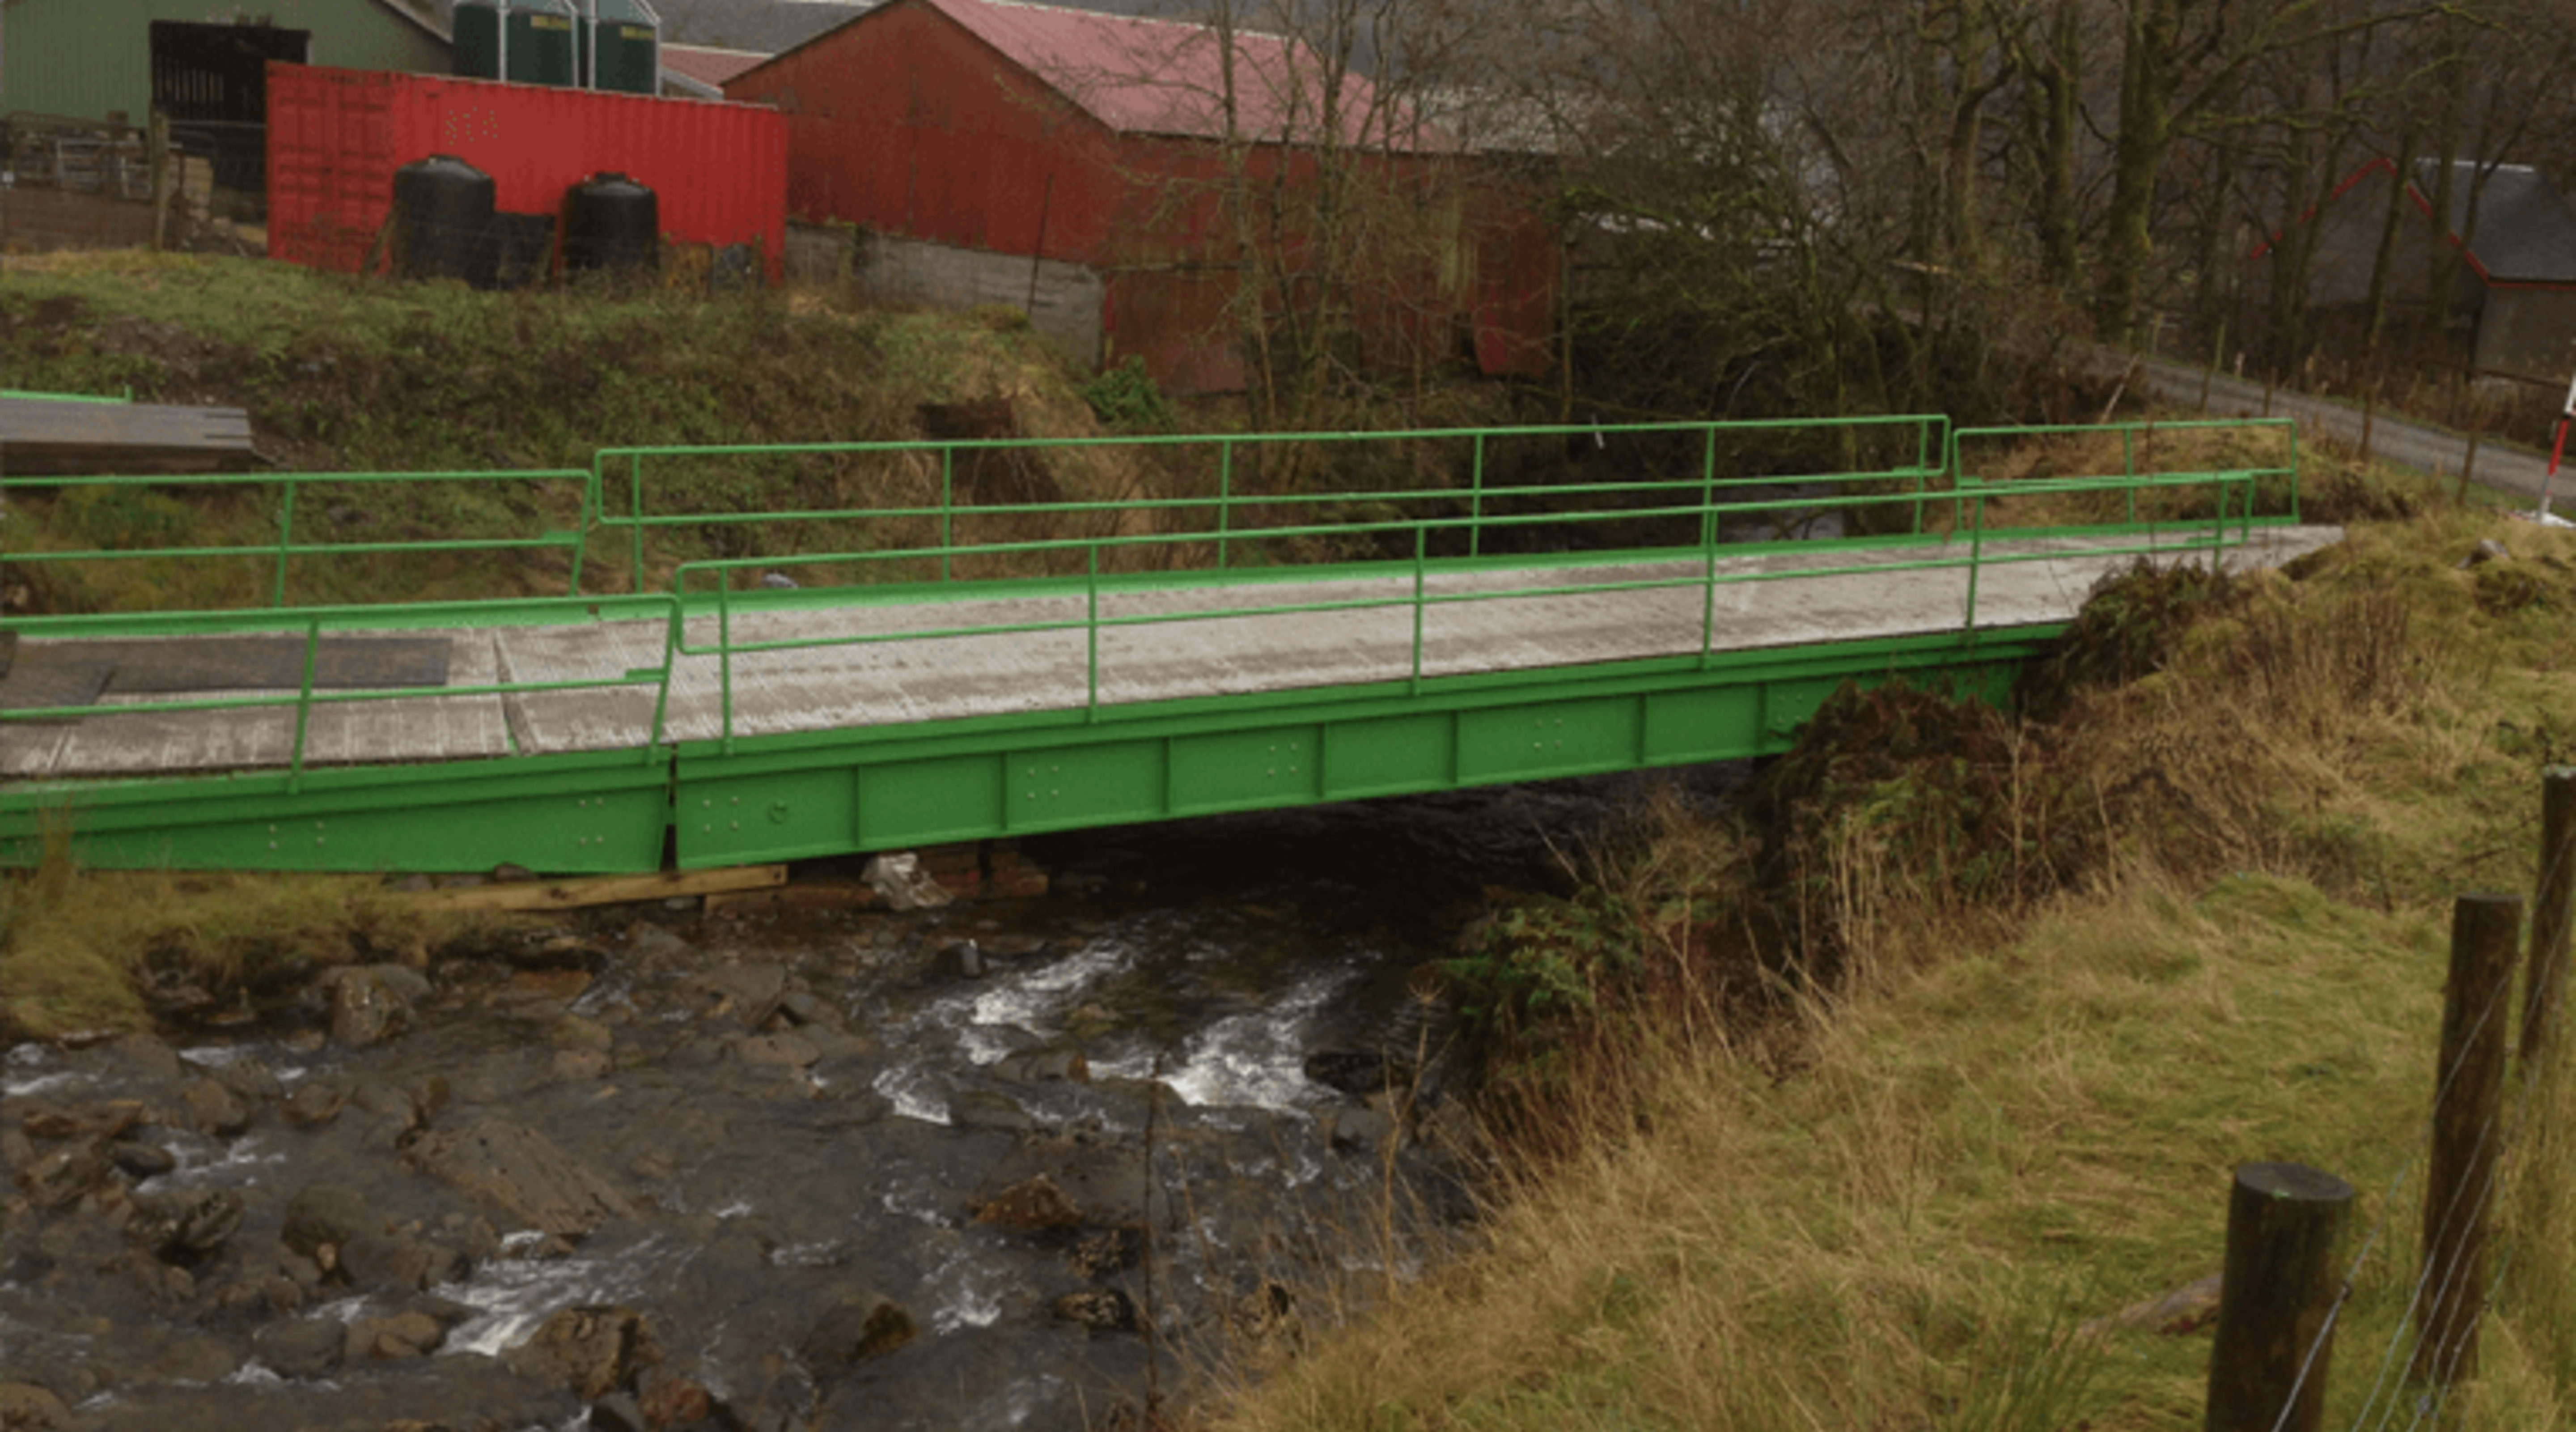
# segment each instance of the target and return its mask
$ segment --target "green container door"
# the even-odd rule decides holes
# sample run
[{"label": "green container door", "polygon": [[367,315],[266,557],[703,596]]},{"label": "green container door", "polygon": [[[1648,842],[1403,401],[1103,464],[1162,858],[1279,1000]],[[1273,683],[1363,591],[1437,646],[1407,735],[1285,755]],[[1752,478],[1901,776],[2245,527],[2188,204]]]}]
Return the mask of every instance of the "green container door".
[{"label": "green container door", "polygon": [[594,54],[597,74],[591,89],[649,95],[659,92],[658,33],[652,25],[636,21],[622,21],[607,17],[610,6],[602,5],[603,17],[598,26],[595,51],[591,49],[587,37],[592,25],[586,18],[579,22],[584,41],[585,59]]},{"label": "green container door", "polygon": [[[518,0],[505,11],[483,0],[466,0],[455,7],[452,22],[457,75],[569,88],[575,80],[575,31],[573,14],[563,0]],[[503,49],[500,39],[505,22],[507,26],[507,76],[501,74]]]}]

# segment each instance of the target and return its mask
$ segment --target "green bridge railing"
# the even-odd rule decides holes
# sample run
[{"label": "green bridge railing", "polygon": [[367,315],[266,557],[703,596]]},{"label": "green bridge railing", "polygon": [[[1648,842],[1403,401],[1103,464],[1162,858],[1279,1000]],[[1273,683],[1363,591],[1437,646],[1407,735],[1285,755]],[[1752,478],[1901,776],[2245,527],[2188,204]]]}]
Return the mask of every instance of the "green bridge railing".
[{"label": "green bridge railing", "polygon": [[[1164,623],[1402,608],[1412,612],[1411,690],[1426,681],[1426,617],[1445,605],[1643,590],[1702,591],[1699,659],[1718,653],[1717,592],[1731,584],[1935,569],[1967,572],[1960,631],[1973,637],[1983,570],[2064,553],[1991,550],[2001,535],[2125,534],[2132,540],[2086,551],[2107,556],[2222,549],[2297,514],[2297,435],[2289,421],[1954,430],[1940,417],[1448,430],[1387,433],[607,449],[586,472],[247,475],[215,478],[0,479],[0,494],[184,486],[279,488],[273,542],[0,551],[0,563],[261,562],[266,608],[12,617],[9,627],[30,637],[160,637],[267,632],[302,639],[302,682],[294,693],[0,709],[0,735],[18,724],[120,714],[294,708],[289,774],[300,779],[317,706],[625,687],[652,688],[656,706],[641,760],[665,753],[672,676],[683,658],[715,659],[723,746],[735,742],[734,661],[797,650],[969,637],[1083,631],[1089,671],[1081,720],[1100,718],[1102,633]],[[605,678],[343,691],[315,689],[321,645],[332,634],[408,629],[588,623],[612,618],[662,624],[661,661]],[[432,602],[288,604],[297,565],[315,560],[529,553],[560,556],[565,586],[554,594]],[[936,502],[773,511],[655,508],[655,467],[688,468],[681,495],[723,494],[724,473],[769,463],[855,457],[909,465],[936,488]],[[967,463],[1119,448],[1206,458],[1194,492],[1096,501],[974,502],[961,489]],[[315,492],[434,493],[471,483],[511,484],[535,533],[316,541],[309,532]],[[736,640],[741,612],[836,603],[913,602],[1044,589],[1082,597],[1081,616],[778,640]],[[1357,443],[1405,455],[1463,449],[1466,486],[1382,487],[1340,492],[1265,492],[1243,482],[1256,456]],[[1615,441],[1688,453],[1683,474],[1608,482],[1500,483],[1487,465],[1499,444]],[[1964,455],[1996,442],[2087,461],[2113,436],[2121,441],[2122,471],[1991,478],[1964,471]],[[1882,454],[1877,464],[1721,477],[1720,454],[1734,444],[1782,443]],[[787,549],[673,560],[663,581],[654,537],[683,529],[719,544],[750,524],[767,524]],[[1323,600],[1242,601],[1265,582],[1380,578],[1384,593]],[[1140,613],[1105,611],[1104,599],[1126,590],[1219,588],[1230,598]],[[2237,461],[2195,470],[2139,471],[2180,434]],[[625,591],[581,590],[594,538],[623,546]],[[1776,540],[1779,529],[1828,515],[1865,521],[1874,534],[1833,541]],[[761,586],[754,574],[836,578],[792,591]],[[1447,578],[1510,572],[1529,578],[1471,588]],[[1767,570],[1730,569],[1727,558],[1763,554]],[[1745,496],[1746,489],[1805,489],[1788,497]]]}]

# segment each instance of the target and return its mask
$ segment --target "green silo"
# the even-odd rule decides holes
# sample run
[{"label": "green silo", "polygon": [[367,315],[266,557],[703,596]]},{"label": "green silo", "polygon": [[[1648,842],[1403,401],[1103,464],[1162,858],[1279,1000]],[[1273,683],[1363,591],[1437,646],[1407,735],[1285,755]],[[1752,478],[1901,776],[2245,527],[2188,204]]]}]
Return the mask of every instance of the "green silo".
[{"label": "green silo", "polygon": [[658,40],[659,18],[644,0],[596,0],[597,21],[594,46],[592,21],[588,13],[592,0],[576,0],[583,8],[577,22],[584,75],[595,74],[588,88],[648,95],[659,93]]},{"label": "green silo", "polygon": [[575,18],[569,0],[461,0],[451,16],[457,75],[484,79],[505,78],[511,82],[566,87],[575,83]]}]

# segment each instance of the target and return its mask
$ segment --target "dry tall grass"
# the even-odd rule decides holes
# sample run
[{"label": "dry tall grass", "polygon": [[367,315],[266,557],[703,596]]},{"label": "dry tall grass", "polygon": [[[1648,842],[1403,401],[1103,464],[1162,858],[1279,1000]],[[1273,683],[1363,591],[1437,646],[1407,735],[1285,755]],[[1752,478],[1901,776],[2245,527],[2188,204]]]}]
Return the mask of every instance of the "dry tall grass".
[{"label": "dry tall grass", "polygon": [[[2262,579],[2185,634],[2158,672],[2122,687],[2079,692],[2056,727],[1969,744],[1806,818],[1815,925],[1842,943],[1839,980],[1802,986],[1788,1021],[1638,1019],[1559,1094],[1549,1159],[1501,1186],[1483,1250],[1416,1284],[1242,1396],[1214,1420],[1230,1428],[2155,1428],[2199,1425],[2208,1339],[2086,1325],[2218,1268],[2229,1168],[2248,1159],[2295,1159],[2342,1173],[2361,1189],[2354,1284],[2329,1385],[2329,1426],[2388,1409],[2402,1378],[2449,895],[2477,885],[2529,885],[2537,767],[2576,755],[2576,540],[2443,514],[2370,530],[2293,577]],[[2562,1063],[2529,1105],[2503,1215],[2513,1260],[2489,1326],[2484,1375],[2443,1414],[2463,1428],[2569,1427],[2576,1393],[2576,1086]],[[2010,807],[1979,817],[1989,833],[2090,822],[2070,855],[1970,868],[1927,827],[1964,794]],[[2481,536],[2506,541],[2531,585],[2500,605],[2494,578],[2452,565]],[[1682,849],[1735,848],[1682,821],[1658,850],[1665,883],[1688,876]],[[1705,974],[1664,978],[1671,989],[1722,1001],[1726,982]],[[1710,959],[1715,943],[1663,940],[1676,959]]]}]

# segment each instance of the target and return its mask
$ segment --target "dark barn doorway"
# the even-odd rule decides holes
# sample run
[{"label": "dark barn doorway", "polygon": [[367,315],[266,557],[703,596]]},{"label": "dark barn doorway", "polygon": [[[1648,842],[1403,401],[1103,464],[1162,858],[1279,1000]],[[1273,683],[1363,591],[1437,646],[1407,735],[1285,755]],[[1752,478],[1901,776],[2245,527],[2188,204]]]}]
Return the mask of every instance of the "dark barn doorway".
[{"label": "dark barn doorway", "polygon": [[218,198],[238,218],[257,221],[265,218],[265,65],[273,59],[305,64],[309,56],[310,32],[264,26],[155,21],[149,26],[154,110],[168,117],[172,141],[185,153],[210,159]]}]

